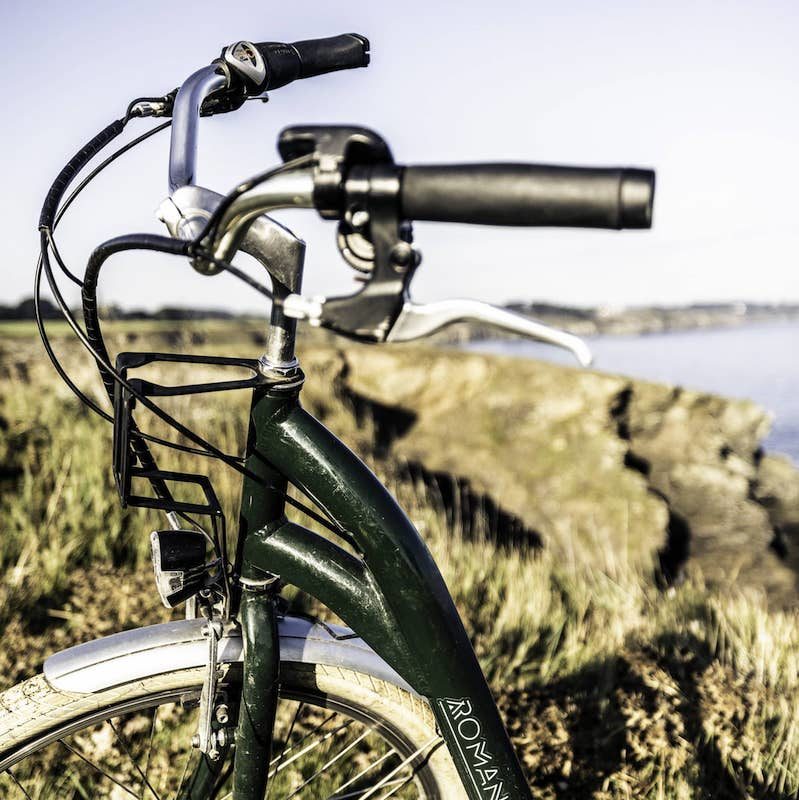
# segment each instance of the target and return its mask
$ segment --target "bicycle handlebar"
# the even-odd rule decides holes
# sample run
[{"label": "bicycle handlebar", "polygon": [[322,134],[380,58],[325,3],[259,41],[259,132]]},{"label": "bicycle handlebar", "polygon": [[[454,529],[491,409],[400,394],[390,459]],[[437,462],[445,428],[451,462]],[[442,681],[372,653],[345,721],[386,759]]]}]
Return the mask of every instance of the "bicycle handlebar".
[{"label": "bicycle handlebar", "polygon": [[169,192],[195,182],[199,116],[208,98],[229,99],[228,103],[222,102],[217,112],[237,109],[247,96],[257,96],[268,90],[279,88],[296,80],[343,70],[368,66],[370,41],[360,34],[351,33],[320,39],[306,40],[288,44],[275,42],[255,43],[240,41],[223,49],[221,56],[209,66],[199,69],[182,84],[174,101],[169,174]]},{"label": "bicycle handlebar", "polygon": [[511,226],[546,226],[621,229],[651,227],[655,174],[652,170],[616,168],[591,168],[503,163],[408,166],[402,171],[401,206],[403,217],[412,220]]}]

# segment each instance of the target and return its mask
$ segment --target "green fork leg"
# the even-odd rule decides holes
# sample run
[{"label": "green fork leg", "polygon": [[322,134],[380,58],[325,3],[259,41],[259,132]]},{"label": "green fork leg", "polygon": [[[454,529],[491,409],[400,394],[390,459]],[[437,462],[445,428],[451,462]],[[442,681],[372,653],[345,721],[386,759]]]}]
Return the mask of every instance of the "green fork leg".
[{"label": "green fork leg", "polygon": [[241,624],[243,642],[244,674],[237,730],[234,769],[234,800],[262,800],[265,794],[268,777],[274,724],[278,698],[279,670],[279,641],[274,597],[271,592],[244,590],[239,616]]},{"label": "green fork leg", "polygon": [[253,451],[259,419],[257,407],[254,403],[250,420],[247,467],[257,478],[246,477],[243,484],[238,550],[244,589],[236,599],[243,642],[243,671],[242,692],[237,730],[234,769],[234,800],[263,800],[267,785],[275,716],[278,699],[280,654],[276,607],[276,585],[268,585],[273,575],[256,567],[246,558],[242,558],[247,540],[257,530],[279,524],[284,520],[286,479]]}]

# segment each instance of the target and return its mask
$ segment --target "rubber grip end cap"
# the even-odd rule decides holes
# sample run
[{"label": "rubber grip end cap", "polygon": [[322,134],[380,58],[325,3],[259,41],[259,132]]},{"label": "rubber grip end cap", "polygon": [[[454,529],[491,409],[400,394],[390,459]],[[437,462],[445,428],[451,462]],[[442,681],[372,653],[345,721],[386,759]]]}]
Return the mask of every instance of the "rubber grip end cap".
[{"label": "rubber grip end cap", "polygon": [[648,229],[652,227],[654,193],[655,189],[655,174],[653,170],[627,169],[622,173],[620,189],[620,228],[631,229]]}]

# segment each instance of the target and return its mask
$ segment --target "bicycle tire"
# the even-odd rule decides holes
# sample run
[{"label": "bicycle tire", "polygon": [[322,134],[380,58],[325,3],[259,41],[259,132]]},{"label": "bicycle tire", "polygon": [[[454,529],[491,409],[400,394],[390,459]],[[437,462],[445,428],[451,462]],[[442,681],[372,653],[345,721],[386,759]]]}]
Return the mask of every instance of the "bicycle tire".
[{"label": "bicycle tire", "polygon": [[[427,800],[465,800],[466,796],[449,752],[438,734],[432,712],[426,701],[405,688],[376,675],[367,662],[361,671],[333,664],[281,661],[281,697],[286,700],[300,698],[314,707],[332,709],[364,724],[364,719],[376,726],[382,736],[405,758],[416,753],[416,781],[422,788],[418,796]],[[7,792],[16,789],[18,798],[26,798],[24,791],[17,786],[14,777],[24,762],[67,736],[74,736],[103,722],[137,710],[175,702],[178,697],[198,696],[206,673],[200,666],[132,679],[97,692],[87,693],[67,691],[53,686],[42,673],[0,694],[0,785]],[[236,671],[240,672],[240,664],[227,665],[228,681],[236,682]],[[382,798],[385,791],[368,797]],[[341,641],[338,647],[348,647],[348,643]]]}]

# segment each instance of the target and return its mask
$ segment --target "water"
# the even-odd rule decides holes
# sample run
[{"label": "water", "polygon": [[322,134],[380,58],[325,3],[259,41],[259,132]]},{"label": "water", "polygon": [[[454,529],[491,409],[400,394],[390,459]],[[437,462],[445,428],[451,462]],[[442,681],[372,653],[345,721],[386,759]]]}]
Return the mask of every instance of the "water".
[{"label": "water", "polygon": [[[751,399],[775,415],[771,431],[764,444],[767,450],[787,454],[799,465],[799,321],[745,325],[733,328],[696,330],[637,336],[601,335],[588,340],[595,357],[594,369],[657,381],[732,397]],[[550,360],[566,364],[575,363],[567,353],[533,342],[492,340],[469,343],[469,349]]]}]

